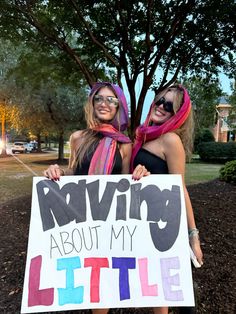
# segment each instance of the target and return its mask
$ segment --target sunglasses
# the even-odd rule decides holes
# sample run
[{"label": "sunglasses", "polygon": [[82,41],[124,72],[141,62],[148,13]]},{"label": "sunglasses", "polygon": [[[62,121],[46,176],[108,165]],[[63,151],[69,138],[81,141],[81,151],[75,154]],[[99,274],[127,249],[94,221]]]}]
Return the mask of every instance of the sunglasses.
[{"label": "sunglasses", "polygon": [[155,104],[158,108],[161,104],[163,105],[163,109],[167,112],[172,113],[174,113],[173,106],[173,102],[170,101],[166,101],[165,97],[161,97],[160,99],[155,102]]},{"label": "sunglasses", "polygon": [[110,96],[104,97],[100,95],[95,95],[93,101],[95,106],[96,105],[102,105],[100,104],[105,103],[111,107],[118,107],[119,105],[119,101],[116,97]]}]

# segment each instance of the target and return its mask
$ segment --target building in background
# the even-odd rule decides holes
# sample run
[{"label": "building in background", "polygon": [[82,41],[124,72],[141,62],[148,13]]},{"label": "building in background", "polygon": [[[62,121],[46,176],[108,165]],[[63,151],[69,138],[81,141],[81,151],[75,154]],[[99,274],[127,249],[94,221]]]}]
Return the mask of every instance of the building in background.
[{"label": "building in background", "polygon": [[219,102],[219,103],[216,107],[216,124],[214,128],[213,127],[213,132],[215,139],[216,142],[221,142],[236,141],[235,131],[236,127],[236,121],[234,121],[229,124],[229,118],[231,111],[232,107],[228,102],[228,100],[224,97],[220,97]]}]

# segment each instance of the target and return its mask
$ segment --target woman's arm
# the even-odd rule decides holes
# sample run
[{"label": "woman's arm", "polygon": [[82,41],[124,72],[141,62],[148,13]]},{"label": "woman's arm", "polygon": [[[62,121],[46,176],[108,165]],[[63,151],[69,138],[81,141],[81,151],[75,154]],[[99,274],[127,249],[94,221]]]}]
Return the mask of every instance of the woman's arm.
[{"label": "woman's arm", "polygon": [[121,144],[119,145],[119,149],[121,154],[122,160],[122,174],[129,174],[130,162],[132,150],[132,144],[130,143],[124,143],[126,144]]},{"label": "woman's arm", "polygon": [[[184,193],[186,207],[188,228],[190,230],[196,229],[195,219],[191,202],[187,189],[185,185],[185,152],[180,138],[177,134],[173,133],[167,133],[164,137],[163,143],[164,153],[167,162],[169,173],[172,174],[181,174],[182,178]],[[197,258],[199,263],[202,264],[203,255],[200,247],[200,243],[199,238],[197,232],[190,237],[190,243],[193,250]]]},{"label": "woman's arm", "polygon": [[69,140],[70,151],[68,167],[65,171],[65,173],[66,175],[71,174],[73,174],[73,170],[74,164],[76,157],[76,153],[81,143],[81,139],[82,133],[84,131],[77,131],[73,133],[72,133]]}]

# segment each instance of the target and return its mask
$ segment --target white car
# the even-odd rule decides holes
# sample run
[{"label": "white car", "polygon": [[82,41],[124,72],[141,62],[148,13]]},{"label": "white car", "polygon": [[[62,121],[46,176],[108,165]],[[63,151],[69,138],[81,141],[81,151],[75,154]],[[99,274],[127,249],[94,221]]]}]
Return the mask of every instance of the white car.
[{"label": "white car", "polygon": [[27,144],[29,143],[25,142],[15,142],[12,147],[12,152],[13,154],[18,152],[19,153],[27,153]]}]

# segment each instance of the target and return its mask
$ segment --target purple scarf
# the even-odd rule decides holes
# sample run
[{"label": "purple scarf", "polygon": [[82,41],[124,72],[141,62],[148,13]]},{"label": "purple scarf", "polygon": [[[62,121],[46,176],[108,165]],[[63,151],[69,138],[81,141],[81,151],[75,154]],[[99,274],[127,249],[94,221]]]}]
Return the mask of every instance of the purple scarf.
[{"label": "purple scarf", "polygon": [[94,84],[90,93],[90,97],[92,97],[96,94],[98,90],[104,87],[109,87],[113,89],[119,101],[119,122],[116,115],[110,124],[103,124],[93,129],[99,132],[104,136],[93,155],[90,165],[88,175],[111,174],[113,168],[114,160],[115,155],[117,147],[117,142],[126,143],[130,143],[131,141],[129,138],[119,131],[119,129],[122,131],[126,130],[128,123],[128,109],[126,99],[124,94],[121,88],[117,85],[112,84],[108,82],[99,82]]}]

